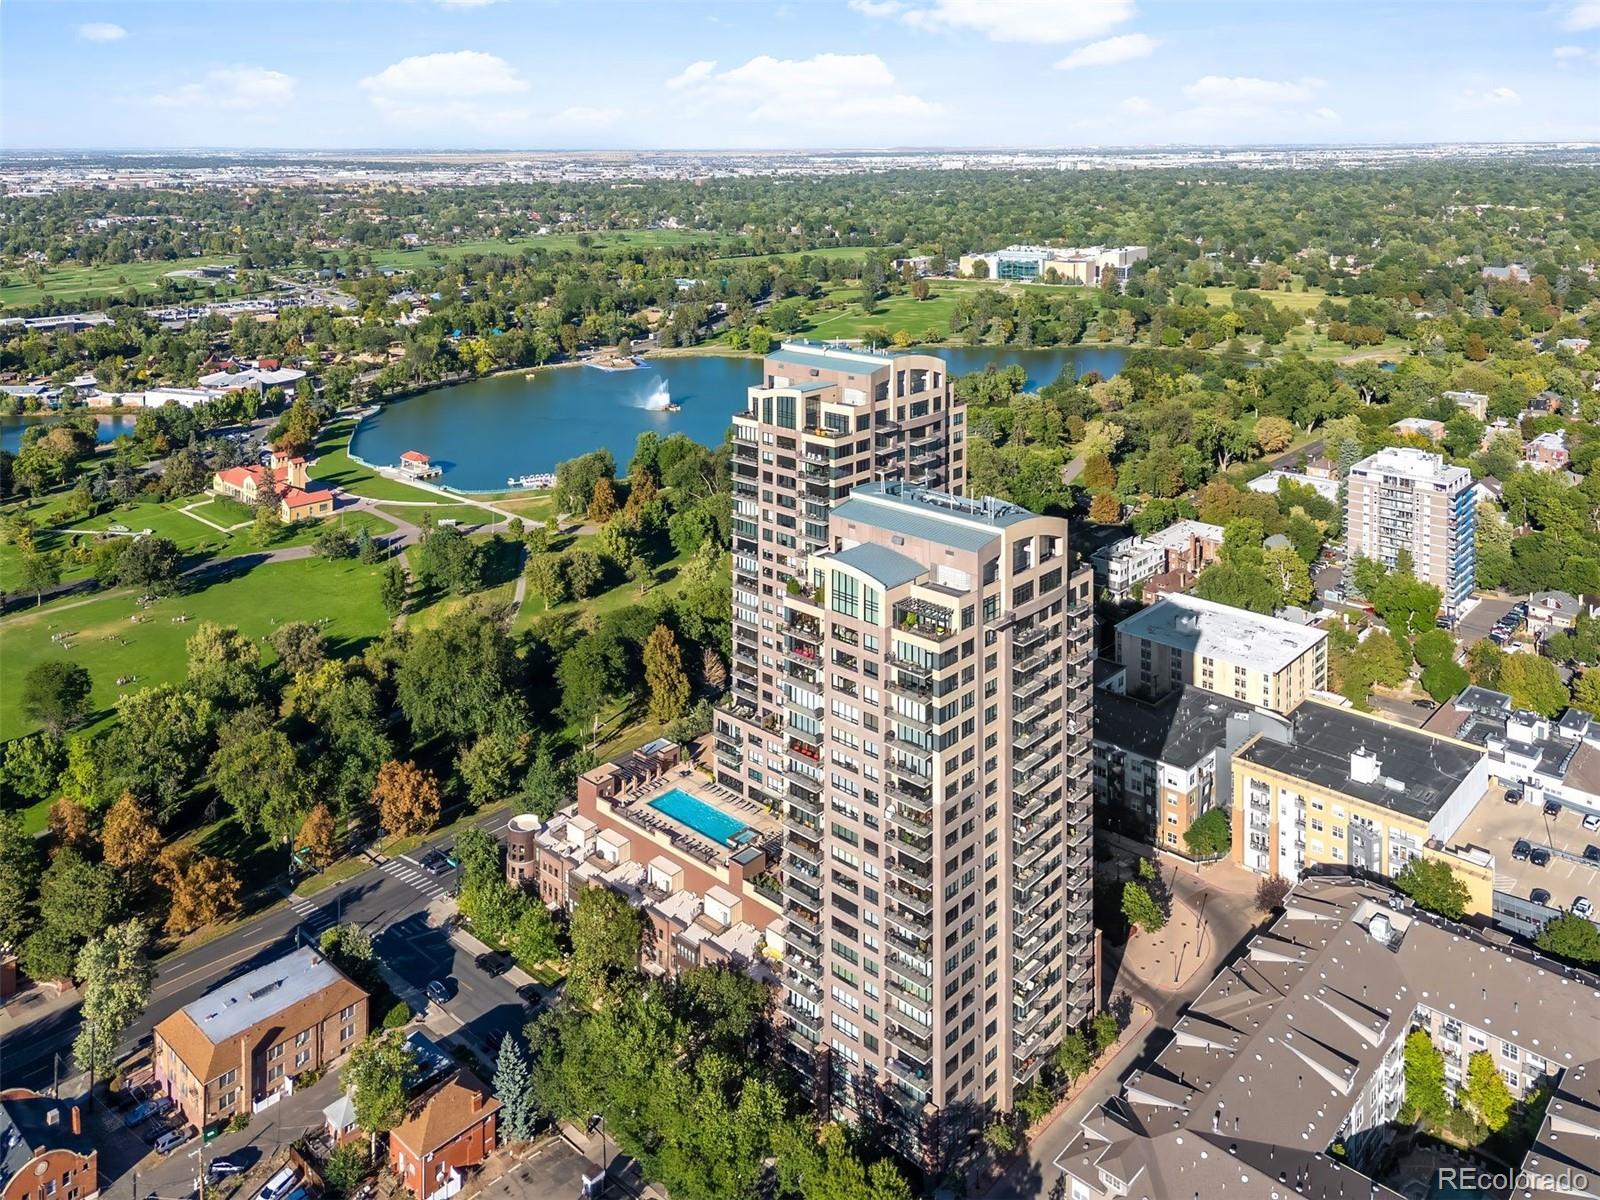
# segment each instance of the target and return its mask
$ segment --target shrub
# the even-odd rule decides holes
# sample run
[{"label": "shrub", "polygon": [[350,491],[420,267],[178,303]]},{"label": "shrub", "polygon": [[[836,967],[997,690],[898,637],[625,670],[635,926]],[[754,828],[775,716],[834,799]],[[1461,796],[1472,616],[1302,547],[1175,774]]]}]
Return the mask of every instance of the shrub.
[{"label": "shrub", "polygon": [[384,1029],[394,1029],[402,1027],[409,1023],[412,1017],[411,1008],[403,1001],[398,1001],[387,1011],[381,1023]]}]

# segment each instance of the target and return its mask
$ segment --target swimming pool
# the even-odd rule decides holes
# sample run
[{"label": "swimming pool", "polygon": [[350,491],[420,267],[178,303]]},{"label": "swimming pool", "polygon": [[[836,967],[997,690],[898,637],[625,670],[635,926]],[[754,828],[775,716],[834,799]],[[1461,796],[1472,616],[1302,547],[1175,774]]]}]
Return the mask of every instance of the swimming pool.
[{"label": "swimming pool", "polygon": [[648,806],[720,844],[731,846],[740,844],[748,839],[749,827],[680,788],[671,788],[660,796],[648,802]]}]

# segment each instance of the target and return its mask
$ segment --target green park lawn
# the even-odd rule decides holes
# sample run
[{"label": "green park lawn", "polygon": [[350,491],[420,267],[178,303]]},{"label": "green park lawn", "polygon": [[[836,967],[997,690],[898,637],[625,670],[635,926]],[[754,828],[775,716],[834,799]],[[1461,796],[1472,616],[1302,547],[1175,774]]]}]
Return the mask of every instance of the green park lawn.
[{"label": "green park lawn", "polygon": [[[1293,291],[1262,291],[1252,288],[1251,293],[1263,298],[1274,305],[1296,312],[1307,312],[1318,307],[1327,296],[1325,289],[1319,287],[1306,289],[1303,282],[1296,281]],[[1231,308],[1233,292],[1239,289],[1224,287],[1206,287],[1201,289],[1205,294],[1208,305],[1221,308]]]},{"label": "green park lawn", "polygon": [[344,420],[326,425],[319,434],[315,453],[316,461],[311,471],[312,477],[330,486],[339,487],[352,494],[376,500],[435,501],[441,499],[437,493],[417,488],[382,476],[351,459],[347,445],[354,427],[353,422]]},{"label": "green park lawn", "polygon": [[476,525],[497,523],[500,519],[495,514],[475,505],[467,504],[455,504],[442,501],[432,505],[400,505],[386,506],[380,503],[379,510],[391,516],[423,528],[430,523],[452,519],[463,525]]},{"label": "green park lawn", "polygon": [[[242,574],[212,583],[200,591],[163,598],[141,611],[129,589],[101,594],[86,601],[71,598],[35,609],[23,609],[0,621],[0,695],[19,697],[26,672],[42,660],[63,659],[85,666],[93,678],[91,730],[103,727],[112,719],[114,704],[119,694],[183,679],[186,671],[185,644],[202,620],[237,626],[245,635],[258,640],[286,622],[328,620],[323,631],[337,653],[355,653],[389,626],[378,599],[382,566],[313,558],[251,567]],[[0,705],[0,742],[32,731],[18,703]],[[70,632],[67,650],[51,639],[52,633]],[[118,688],[117,676],[137,676],[137,683]],[[275,657],[269,646],[262,645],[264,660]],[[128,618],[136,612],[144,619],[135,624]],[[187,613],[186,623],[172,620]]]},{"label": "green park lawn", "polygon": [[863,259],[869,255],[891,249],[884,246],[834,246],[808,250],[776,253],[743,255],[722,257],[711,260],[711,265],[727,267],[778,260],[791,264],[806,258],[824,260],[847,259]]},{"label": "green park lawn", "polygon": [[[178,260],[90,266],[70,262],[46,267],[42,285],[30,283],[21,267],[11,266],[0,269],[0,307],[21,307],[37,305],[47,296],[55,300],[68,302],[121,293],[132,287],[142,292],[155,292],[161,289],[169,272],[213,264],[229,263],[234,260],[225,254]],[[230,294],[238,289],[223,282],[178,279],[170,281],[185,291],[202,291],[213,284],[220,294]]]}]

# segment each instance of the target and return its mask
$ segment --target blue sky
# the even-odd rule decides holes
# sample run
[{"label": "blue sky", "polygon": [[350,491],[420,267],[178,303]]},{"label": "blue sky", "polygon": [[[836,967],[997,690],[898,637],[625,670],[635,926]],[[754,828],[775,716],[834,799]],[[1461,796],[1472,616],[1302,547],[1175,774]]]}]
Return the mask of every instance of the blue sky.
[{"label": "blue sky", "polygon": [[204,0],[77,3],[72,0],[0,0],[0,147],[701,148],[1299,143],[1600,139],[1600,0],[1446,0],[1389,4],[1369,0],[1181,0]]}]

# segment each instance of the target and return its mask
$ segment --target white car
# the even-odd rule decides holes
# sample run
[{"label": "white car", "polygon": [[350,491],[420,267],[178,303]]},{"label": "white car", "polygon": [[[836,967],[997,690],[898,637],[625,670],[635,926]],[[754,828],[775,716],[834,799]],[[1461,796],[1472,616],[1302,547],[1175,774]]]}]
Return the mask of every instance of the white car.
[{"label": "white car", "polygon": [[1571,910],[1573,915],[1588,918],[1593,912],[1593,906],[1589,898],[1580,895],[1574,900]]},{"label": "white car", "polygon": [[1591,813],[1583,818],[1582,825],[1583,829],[1587,831],[1593,831],[1600,830],[1600,813]]}]

